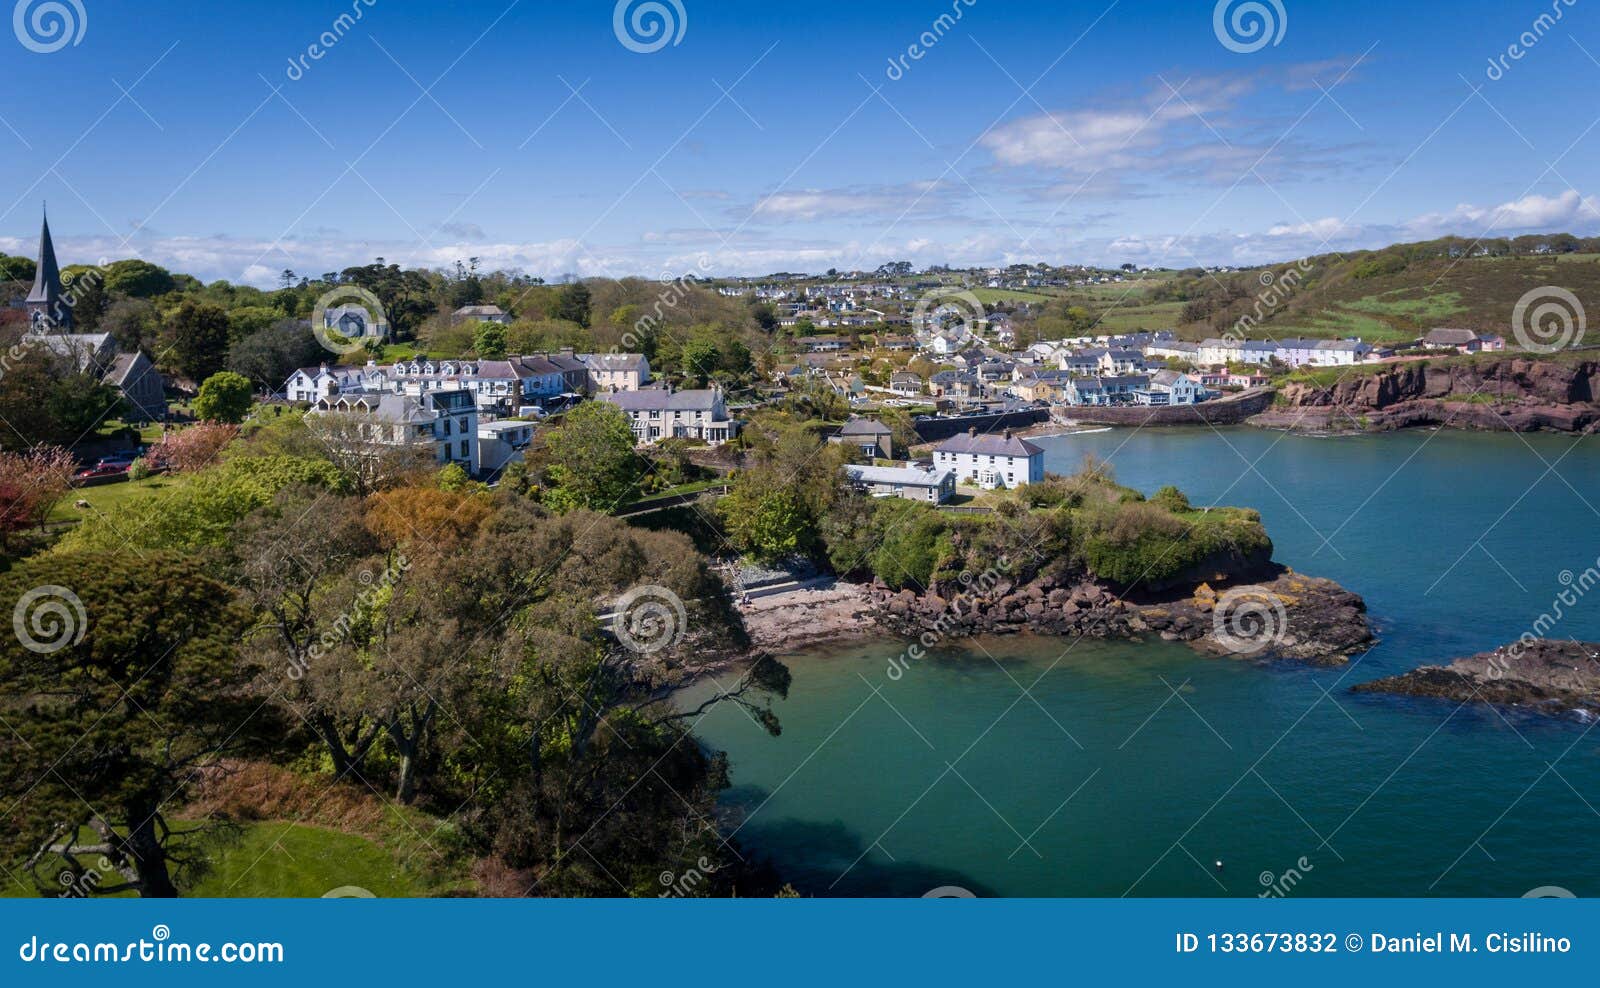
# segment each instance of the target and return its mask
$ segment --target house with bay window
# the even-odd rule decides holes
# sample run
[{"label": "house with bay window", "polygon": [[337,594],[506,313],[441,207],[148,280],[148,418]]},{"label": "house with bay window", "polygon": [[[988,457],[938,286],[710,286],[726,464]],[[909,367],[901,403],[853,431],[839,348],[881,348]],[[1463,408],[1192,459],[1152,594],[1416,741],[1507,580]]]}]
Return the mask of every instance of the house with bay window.
[{"label": "house with bay window", "polygon": [[637,442],[642,445],[652,445],[664,439],[681,438],[701,440],[710,445],[719,445],[736,437],[741,423],[729,417],[721,388],[675,391],[668,389],[658,389],[602,394],[597,399],[616,406],[628,415]]}]

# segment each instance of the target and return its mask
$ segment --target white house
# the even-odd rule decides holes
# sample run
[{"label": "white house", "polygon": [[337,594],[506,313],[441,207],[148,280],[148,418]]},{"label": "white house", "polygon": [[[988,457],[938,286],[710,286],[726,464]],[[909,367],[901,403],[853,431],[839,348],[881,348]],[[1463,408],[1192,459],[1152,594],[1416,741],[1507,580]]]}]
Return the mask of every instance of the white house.
[{"label": "white house", "polygon": [[597,395],[598,400],[615,405],[628,414],[637,443],[649,445],[666,438],[685,438],[702,440],[711,445],[719,445],[737,436],[740,422],[729,417],[721,388],[677,391],[655,389]]},{"label": "white house", "polygon": [[907,372],[898,372],[891,375],[889,390],[896,395],[904,397],[913,397],[921,395],[923,391],[924,383],[921,377],[913,373]]},{"label": "white house", "polygon": [[436,360],[420,358],[399,362],[386,372],[385,388],[395,393],[418,397],[436,391],[462,389],[471,392],[484,413],[502,416],[516,415],[524,407],[541,405],[572,389],[576,379],[580,388],[588,373],[581,363],[556,356],[533,355],[509,357],[497,360]]},{"label": "white house", "polygon": [[1043,449],[1006,431],[1003,435],[981,434],[974,428],[965,433],[948,439],[934,449],[934,468],[953,470],[959,482],[975,484],[985,489],[1010,488],[1041,482],[1044,478]]},{"label": "white house", "polygon": [[1125,375],[1070,379],[1063,387],[1063,400],[1070,405],[1087,405],[1096,406],[1127,403],[1135,400],[1138,393],[1149,388],[1149,377],[1144,375]]},{"label": "white house", "polygon": [[1113,348],[1105,351],[1099,360],[1098,368],[1101,375],[1113,375],[1136,374],[1144,371],[1145,365],[1142,352],[1135,349]]},{"label": "white house", "polygon": [[1211,338],[1200,343],[1198,358],[1200,364],[1208,366],[1231,363],[1262,365],[1269,363],[1277,353],[1277,344],[1267,341],[1258,341]]},{"label": "white house", "polygon": [[625,353],[610,353],[600,354],[591,353],[579,355],[588,370],[588,379],[590,390],[597,394],[613,391],[636,391],[651,381],[651,369],[647,359],[643,354]]},{"label": "white house", "polygon": [[1369,360],[1374,347],[1359,340],[1321,340],[1292,338],[1278,341],[1275,355],[1279,361],[1292,367],[1309,366],[1349,366]]},{"label": "white house", "polygon": [[525,452],[531,443],[535,427],[533,423],[515,420],[493,421],[477,425],[480,468],[487,473],[497,473],[510,463],[522,460]]},{"label": "white house", "polygon": [[463,389],[432,392],[419,398],[390,393],[362,392],[330,395],[314,403],[308,414],[323,416],[344,416],[359,427],[354,431],[363,442],[386,447],[432,447],[437,464],[457,463],[474,476],[479,472],[478,408],[473,394]]},{"label": "white house", "polygon": [[1164,370],[1157,372],[1150,377],[1148,386],[1133,393],[1136,404],[1159,406],[1166,405],[1191,405],[1205,400],[1208,392],[1197,379],[1178,371]]},{"label": "white house", "polygon": [[923,469],[915,466],[891,467],[848,465],[844,468],[847,478],[854,488],[875,497],[893,497],[937,504],[942,503],[954,494],[956,485],[955,472],[948,468]]},{"label": "white house", "polygon": [[1200,349],[1198,344],[1167,339],[1157,339],[1144,347],[1145,356],[1152,359],[1161,359],[1176,358],[1193,362],[1197,361]]},{"label": "white house", "polygon": [[1064,351],[1059,354],[1058,361],[1059,368],[1077,376],[1095,376],[1101,372],[1101,361],[1110,352],[1103,349],[1088,349],[1076,352]]},{"label": "white house", "polygon": [[937,356],[947,356],[958,352],[971,343],[971,338],[962,333],[940,331],[932,334],[925,344],[927,349]]},{"label": "white house", "polygon": [[352,366],[329,366],[325,364],[316,367],[298,368],[285,382],[283,390],[287,400],[293,402],[313,403],[337,393],[367,390],[367,368]]}]

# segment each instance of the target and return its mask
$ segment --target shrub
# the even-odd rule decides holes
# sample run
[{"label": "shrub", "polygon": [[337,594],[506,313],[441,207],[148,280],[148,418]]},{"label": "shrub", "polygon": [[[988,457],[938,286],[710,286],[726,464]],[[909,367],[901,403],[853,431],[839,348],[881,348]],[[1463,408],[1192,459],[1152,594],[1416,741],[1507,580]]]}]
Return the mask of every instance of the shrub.
[{"label": "shrub", "polygon": [[1170,512],[1177,513],[1187,512],[1191,510],[1191,505],[1189,500],[1183,492],[1175,486],[1167,485],[1158,490],[1151,502]]}]

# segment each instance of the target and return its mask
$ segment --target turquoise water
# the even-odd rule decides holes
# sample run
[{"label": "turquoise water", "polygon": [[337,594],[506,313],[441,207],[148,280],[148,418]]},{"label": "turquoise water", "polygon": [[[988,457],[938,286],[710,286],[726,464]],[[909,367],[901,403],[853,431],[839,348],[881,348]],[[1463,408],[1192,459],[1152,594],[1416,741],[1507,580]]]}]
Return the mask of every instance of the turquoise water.
[{"label": "turquoise water", "polygon": [[[1435,432],[1319,440],[1243,429],[1217,431],[1145,429],[1047,439],[1048,469],[1069,473],[1087,450],[1111,460],[1120,481],[1147,491],[1175,481],[1198,504],[1242,504],[1260,509],[1283,564],[1338,580],[1365,597],[1383,641],[1351,667],[1327,670],[1201,658],[1182,646],[1018,637],[963,643],[916,664],[896,682],[886,672],[902,647],[892,641],[791,655],[794,690],[778,707],[784,734],[770,739],[734,708],[718,708],[696,728],[708,744],[731,753],[735,787],[724,803],[743,853],[768,859],[805,894],[906,896],[953,884],[987,896],[1252,896],[1274,888],[1309,896],[1512,896],[1553,884],[1587,897],[1600,893],[1600,733],[1581,723],[1432,700],[1350,695],[1348,686],[1505,643],[1551,608],[1564,570],[1580,574],[1600,557],[1600,441]],[[1600,593],[1572,608],[1552,634],[1600,641]]]}]

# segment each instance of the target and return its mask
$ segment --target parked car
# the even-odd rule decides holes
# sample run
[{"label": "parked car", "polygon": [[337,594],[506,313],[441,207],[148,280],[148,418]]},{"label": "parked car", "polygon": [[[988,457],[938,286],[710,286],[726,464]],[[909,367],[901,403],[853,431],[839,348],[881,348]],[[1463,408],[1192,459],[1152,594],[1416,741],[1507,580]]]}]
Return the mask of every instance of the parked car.
[{"label": "parked car", "polygon": [[80,470],[74,475],[74,480],[79,482],[107,477],[124,476],[128,473],[130,464],[108,464],[102,463]]},{"label": "parked car", "polygon": [[100,459],[96,465],[101,467],[116,466],[128,467],[143,453],[143,449],[138,449],[110,454]]}]

